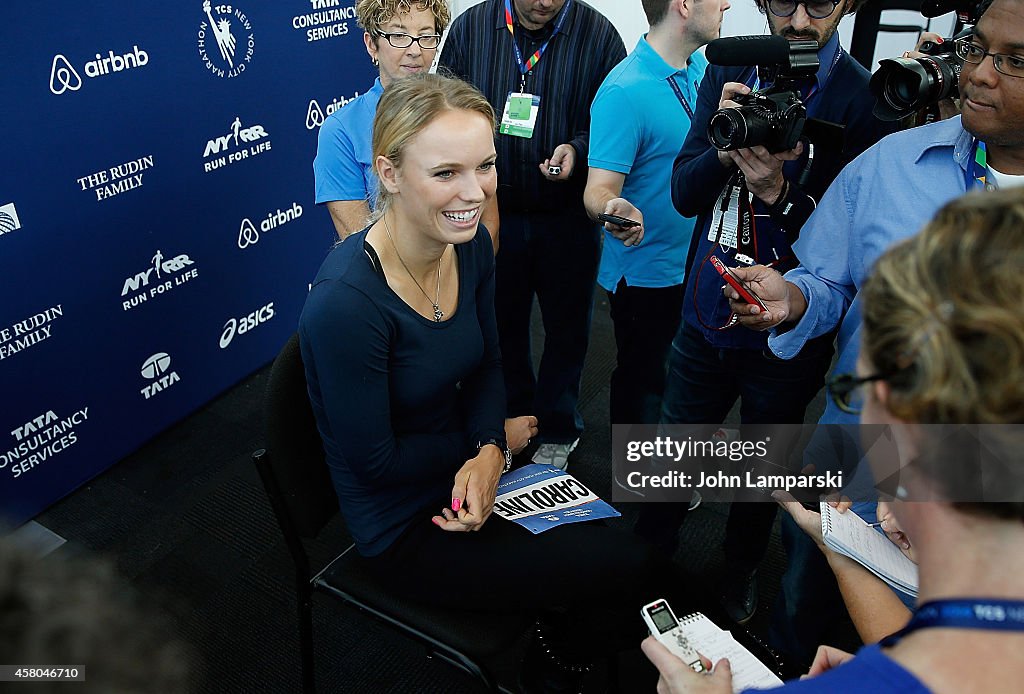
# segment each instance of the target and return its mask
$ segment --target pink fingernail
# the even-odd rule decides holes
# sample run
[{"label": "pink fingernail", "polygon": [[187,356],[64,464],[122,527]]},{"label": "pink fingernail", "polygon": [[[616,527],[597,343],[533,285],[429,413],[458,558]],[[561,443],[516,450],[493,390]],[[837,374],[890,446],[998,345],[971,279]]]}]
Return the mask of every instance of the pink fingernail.
[{"label": "pink fingernail", "polygon": [[454,512],[458,512],[460,510],[462,501],[458,498],[454,498],[452,502],[452,509]]},{"label": "pink fingernail", "polygon": [[440,527],[441,525],[440,521],[435,517],[431,519],[434,524]]}]

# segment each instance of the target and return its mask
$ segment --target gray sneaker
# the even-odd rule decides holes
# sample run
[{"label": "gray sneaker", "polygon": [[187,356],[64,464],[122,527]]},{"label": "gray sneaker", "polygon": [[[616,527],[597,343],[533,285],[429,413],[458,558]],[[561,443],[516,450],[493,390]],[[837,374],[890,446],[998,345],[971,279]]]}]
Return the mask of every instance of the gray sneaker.
[{"label": "gray sneaker", "polygon": [[562,470],[567,470],[568,458],[569,454],[573,452],[579,443],[579,438],[569,443],[559,444],[545,443],[540,445],[532,457],[532,462],[540,464],[550,464]]}]

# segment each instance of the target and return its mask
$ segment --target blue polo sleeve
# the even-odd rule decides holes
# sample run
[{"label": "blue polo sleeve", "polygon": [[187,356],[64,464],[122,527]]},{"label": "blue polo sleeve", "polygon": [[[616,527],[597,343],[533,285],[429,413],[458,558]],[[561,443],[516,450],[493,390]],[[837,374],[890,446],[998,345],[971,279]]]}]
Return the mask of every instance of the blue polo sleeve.
[{"label": "blue polo sleeve", "polygon": [[350,133],[352,123],[335,117],[328,117],[319,131],[317,153],[313,164],[315,180],[315,200],[317,204],[334,201],[369,200],[369,194],[366,185],[363,167],[356,155],[356,145],[352,138],[361,136],[369,138],[372,133]]},{"label": "blue polo sleeve", "polygon": [[626,91],[616,84],[610,84],[607,80],[599,89],[591,107],[591,132],[589,158],[589,166],[629,175],[640,148],[641,138],[638,127],[640,120],[634,112],[634,106]]}]

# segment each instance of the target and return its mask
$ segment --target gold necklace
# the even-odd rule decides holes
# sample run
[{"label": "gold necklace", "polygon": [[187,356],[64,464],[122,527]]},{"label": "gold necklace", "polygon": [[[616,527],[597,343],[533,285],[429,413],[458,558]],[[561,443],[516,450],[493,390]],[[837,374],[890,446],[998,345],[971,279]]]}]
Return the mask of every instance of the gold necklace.
[{"label": "gold necklace", "polygon": [[392,245],[401,264],[417,287],[432,306],[434,318],[435,322],[441,322],[444,317],[444,313],[439,306],[441,260],[444,254],[444,250],[438,260],[437,273],[437,283],[435,299],[431,300],[429,296],[417,280],[402,258],[395,243],[385,216],[381,216],[386,233]]}]

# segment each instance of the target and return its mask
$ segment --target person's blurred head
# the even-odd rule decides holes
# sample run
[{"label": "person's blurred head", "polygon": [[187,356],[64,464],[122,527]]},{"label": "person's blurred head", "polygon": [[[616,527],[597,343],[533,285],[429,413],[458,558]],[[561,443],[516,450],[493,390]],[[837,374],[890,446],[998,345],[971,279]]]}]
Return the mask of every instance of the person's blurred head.
[{"label": "person's blurred head", "polygon": [[520,24],[527,29],[534,30],[540,29],[550,22],[555,19],[565,4],[566,0],[513,0],[516,14]]},{"label": "person's blurred head", "polygon": [[[957,509],[990,517],[1024,520],[1024,464],[1018,464],[1022,438],[1016,426],[983,427],[984,446],[978,446],[976,430],[955,425],[1010,425],[1024,422],[1024,271],[1024,188],[971,194],[945,205],[919,234],[890,249],[879,260],[862,290],[864,332],[857,375],[876,379],[865,384],[862,424],[893,424],[895,429],[910,432],[902,439],[909,442],[908,473],[924,485],[926,494],[953,501]],[[985,499],[1000,499],[1003,503],[981,503]],[[941,428],[916,425],[947,425]]]},{"label": "person's blurred head", "polygon": [[[992,55],[984,56],[979,64],[964,60],[959,83],[963,127],[990,146],[1016,151],[1018,168],[1024,161],[1024,89],[1024,77],[1018,76],[1024,63],[1024,0],[995,0],[982,5],[983,14],[975,27],[971,43],[987,53],[1001,55],[1001,69],[1015,74],[1006,74],[996,69]],[[1001,161],[997,163],[1005,173],[1021,173]]]},{"label": "person's blurred head", "polygon": [[376,219],[393,209],[396,216],[411,221],[439,243],[463,243],[474,238],[483,206],[495,194],[496,184],[494,136],[496,114],[487,99],[474,87],[460,80],[432,74],[422,74],[403,79],[386,90],[379,104],[374,123],[372,146],[376,172],[380,182],[375,214]]},{"label": "person's blurred head", "polygon": [[66,548],[41,560],[5,539],[0,539],[0,653],[5,663],[78,665],[84,667],[85,682],[28,685],[26,691],[63,693],[71,690],[85,694],[105,694],[109,692],[128,694],[174,694],[188,691],[191,654],[173,635],[163,617],[142,601],[116,576],[111,565],[98,559],[65,557]]},{"label": "person's blurred head", "polygon": [[375,63],[379,65],[381,84],[385,89],[395,81],[411,74],[429,71],[434,60],[441,37],[451,20],[448,0],[358,0],[355,7],[359,26],[364,29],[364,40],[368,54]]},{"label": "person's blurred head", "polygon": [[809,0],[808,2],[791,0],[754,0],[756,6],[761,13],[766,15],[772,34],[784,37],[789,40],[816,40],[820,48],[827,42],[835,32],[840,21],[844,15],[855,13],[867,0]]}]

